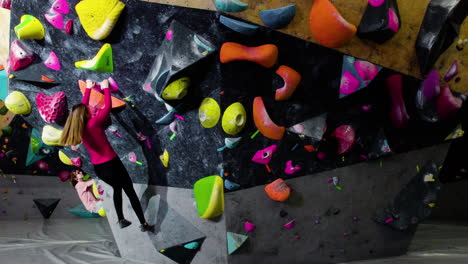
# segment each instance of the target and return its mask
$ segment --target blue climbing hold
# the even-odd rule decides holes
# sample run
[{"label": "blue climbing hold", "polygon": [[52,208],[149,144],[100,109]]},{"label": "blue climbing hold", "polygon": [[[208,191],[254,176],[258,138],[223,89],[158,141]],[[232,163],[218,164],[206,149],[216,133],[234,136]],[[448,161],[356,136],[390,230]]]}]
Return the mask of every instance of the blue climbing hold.
[{"label": "blue climbing hold", "polygon": [[239,20],[230,18],[225,16],[221,15],[219,20],[221,24],[225,25],[227,27],[235,31],[245,35],[251,35],[255,34],[258,28],[258,26],[243,22]]},{"label": "blue climbing hold", "polygon": [[241,12],[247,9],[248,8],[248,4],[244,3],[239,0],[215,0],[215,5],[218,10],[226,12]]},{"label": "blue climbing hold", "polygon": [[240,188],[240,185],[231,181],[227,179],[225,179],[224,183],[225,189],[232,191],[230,190],[236,190]]},{"label": "blue climbing hold", "polygon": [[175,115],[176,111],[174,108],[173,110],[171,110],[165,115],[159,119],[154,123],[162,125],[168,125],[174,121],[175,119],[174,113]]},{"label": "blue climbing hold", "polygon": [[265,10],[259,12],[261,19],[265,25],[269,27],[274,29],[278,29],[286,26],[291,22],[295,15],[296,11],[296,7],[295,3],[290,5],[286,6],[280,8]]}]

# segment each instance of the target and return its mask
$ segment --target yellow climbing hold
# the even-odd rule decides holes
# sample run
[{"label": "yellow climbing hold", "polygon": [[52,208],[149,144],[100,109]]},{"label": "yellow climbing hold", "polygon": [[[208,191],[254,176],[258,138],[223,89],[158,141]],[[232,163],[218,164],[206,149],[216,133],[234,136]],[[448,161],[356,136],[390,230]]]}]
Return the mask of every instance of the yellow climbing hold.
[{"label": "yellow climbing hold", "polygon": [[434,203],[429,203],[428,206],[432,208],[435,207],[436,204]]},{"label": "yellow climbing hold", "polygon": [[103,73],[110,73],[114,71],[113,65],[113,61],[112,48],[110,44],[106,43],[101,48],[94,58],[90,60],[86,60],[77,62],[75,62],[75,67],[81,69],[87,70],[91,70]]},{"label": "yellow climbing hold", "polygon": [[162,94],[162,98],[165,100],[179,100],[186,96],[186,95],[188,91],[188,87],[190,84],[190,79],[187,77],[183,77],[177,80],[176,80],[171,83],[163,90]]},{"label": "yellow climbing hold", "polygon": [[167,150],[164,150],[163,154],[161,156],[160,154],[160,159],[164,166],[165,167],[167,168],[168,167],[169,159],[169,154]]},{"label": "yellow climbing hold", "polygon": [[221,110],[219,104],[212,98],[206,97],[202,102],[199,108],[199,119],[203,127],[207,128],[211,128],[215,126],[218,122],[221,114]]},{"label": "yellow climbing hold", "polygon": [[68,165],[72,166],[73,164],[71,160],[65,153],[60,150],[58,153],[58,154],[60,161],[66,165]]},{"label": "yellow climbing hold", "polygon": [[84,0],[79,2],[75,7],[77,13],[80,21],[84,29],[90,38],[97,40],[101,40],[107,37],[112,31],[114,27],[118,20],[121,13],[125,7],[125,4],[118,0]]},{"label": "yellow climbing hold", "polygon": [[99,199],[100,197],[98,188],[95,182],[94,182],[92,186],[92,191],[94,196]]},{"label": "yellow climbing hold", "polygon": [[51,146],[57,146],[61,145],[59,143],[62,133],[62,130],[60,130],[49,125],[47,125],[43,127],[42,135],[41,138],[44,143],[45,144]]},{"label": "yellow climbing hold", "polygon": [[99,209],[98,214],[102,217],[106,217],[106,213],[104,208],[100,208],[102,209]]},{"label": "yellow climbing hold", "polygon": [[40,40],[44,38],[45,34],[45,30],[41,22],[35,17],[31,15],[23,15],[20,19],[20,24],[16,25],[14,29],[15,33],[19,40],[20,39],[35,39]]},{"label": "yellow climbing hold", "polygon": [[22,93],[18,91],[14,91],[8,95],[5,99],[4,103],[8,110],[15,114],[19,114],[26,115],[30,113],[31,111],[31,105],[29,101],[26,96]]},{"label": "yellow climbing hold", "polygon": [[242,131],[246,123],[247,118],[245,109],[241,103],[237,102],[232,104],[225,110],[225,111],[222,118],[222,127],[225,133],[230,134],[228,135],[233,135],[237,134]]}]

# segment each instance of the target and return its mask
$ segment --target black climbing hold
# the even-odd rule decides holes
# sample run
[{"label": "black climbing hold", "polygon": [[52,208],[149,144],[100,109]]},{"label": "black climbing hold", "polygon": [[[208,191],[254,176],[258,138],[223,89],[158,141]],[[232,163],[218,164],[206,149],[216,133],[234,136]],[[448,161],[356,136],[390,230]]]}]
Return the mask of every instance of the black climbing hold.
[{"label": "black climbing hold", "polygon": [[34,202],[41,213],[43,215],[44,219],[49,219],[56,207],[60,201],[60,199],[33,199]]},{"label": "black climbing hold", "polygon": [[438,58],[453,42],[458,37],[460,26],[467,15],[468,9],[468,1],[464,0],[453,0],[449,1],[445,0],[431,0],[428,6],[418,36],[416,44],[416,51],[420,66],[420,71],[423,76],[430,70]]},{"label": "black climbing hold", "polygon": [[282,210],[280,212],[280,217],[286,217],[288,214],[286,211]]},{"label": "black climbing hold", "polygon": [[388,0],[377,6],[369,1],[365,11],[358,28],[357,34],[360,38],[369,39],[378,43],[383,43],[394,36],[398,31],[401,26],[401,21],[398,8],[397,1],[395,0]]}]

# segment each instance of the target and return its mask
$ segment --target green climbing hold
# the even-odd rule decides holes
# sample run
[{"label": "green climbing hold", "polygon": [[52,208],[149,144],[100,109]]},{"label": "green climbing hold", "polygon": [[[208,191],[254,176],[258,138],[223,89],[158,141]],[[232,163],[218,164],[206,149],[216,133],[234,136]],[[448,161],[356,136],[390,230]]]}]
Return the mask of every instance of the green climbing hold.
[{"label": "green climbing hold", "polygon": [[248,238],[248,236],[243,235],[235,233],[229,232],[227,232],[227,244],[228,254],[230,255],[238,249]]},{"label": "green climbing hold", "polygon": [[114,71],[113,62],[112,48],[110,44],[106,43],[101,48],[94,58],[90,60],[86,60],[77,62],[75,62],[75,67],[79,69],[90,70],[96,71],[102,73],[111,73]]}]

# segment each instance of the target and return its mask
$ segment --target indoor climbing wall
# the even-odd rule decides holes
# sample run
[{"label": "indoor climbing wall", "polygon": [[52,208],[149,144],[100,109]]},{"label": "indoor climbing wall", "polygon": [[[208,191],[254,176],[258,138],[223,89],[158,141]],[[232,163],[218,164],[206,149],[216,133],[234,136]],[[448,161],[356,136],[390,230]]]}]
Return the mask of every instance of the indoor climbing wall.
[{"label": "indoor climbing wall", "polygon": [[[33,165],[51,175],[76,166],[95,177],[88,153],[83,146],[61,147],[57,141],[71,107],[81,101],[85,80],[110,80],[113,99],[112,124],[105,130],[110,142],[129,171],[134,183],[193,189],[199,216],[204,219],[219,216],[224,210],[223,189],[226,193],[226,215],[228,254],[233,253],[249,236],[240,231],[245,220],[268,221],[264,216],[257,218],[252,214],[263,209],[276,218],[280,203],[292,215],[274,221],[288,220],[284,228],[294,229],[294,214],[336,194],[336,203],[324,205],[302,220],[311,223],[321,217],[327,218],[327,227],[334,228],[357,212],[334,210],[356,199],[352,186],[359,185],[362,192],[368,192],[375,203],[372,207],[359,207],[357,211],[371,227],[363,237],[351,227],[341,235],[326,233],[323,242],[311,240],[321,252],[317,259],[334,262],[388,255],[380,242],[374,245],[379,251],[372,255],[363,247],[355,254],[346,254],[361,244],[343,244],[355,240],[365,240],[379,232],[382,242],[392,243],[392,254],[403,254],[412,232],[396,236],[390,228],[394,223],[415,225],[425,217],[417,215],[404,221],[382,214],[384,225],[373,222],[374,213],[391,202],[396,211],[407,213],[407,208],[401,208],[399,192],[414,177],[424,178],[425,185],[414,191],[437,186],[437,171],[429,171],[422,167],[432,159],[437,169],[443,161],[447,146],[437,144],[462,135],[459,112],[465,97],[444,86],[437,72],[430,72],[423,82],[420,77],[414,46],[426,5],[404,2],[398,7],[384,8],[388,23],[376,33],[378,41],[387,40],[383,45],[365,41],[354,36],[365,8],[381,7],[385,1],[370,1],[369,6],[364,3],[337,1],[336,6],[325,0],[303,3],[276,10],[265,10],[282,6],[282,1],[244,3],[237,1],[216,1],[201,7],[199,1],[191,3],[196,9],[138,1],[111,1],[106,5],[86,0],[50,1],[46,6],[24,0],[13,2],[10,29],[11,46],[9,71],[11,94],[9,109],[28,122],[18,121],[28,134],[17,152],[25,157],[18,166],[8,165],[11,170],[30,172]],[[282,241],[264,247],[258,246],[272,234],[259,229],[258,236],[253,232],[248,246],[230,259],[235,263],[259,255],[278,256],[289,242]],[[177,233],[163,244],[164,234],[177,227],[169,226],[150,239],[156,250],[161,251],[206,237],[194,228],[193,237]],[[397,165],[407,152],[435,145],[437,150],[413,163]],[[192,229],[189,222],[156,199],[148,203],[148,208],[165,208],[165,216]],[[93,114],[101,109],[103,96],[96,86],[91,97]],[[384,196],[377,195],[401,170],[405,173]],[[435,196],[425,200],[415,194],[414,200],[430,212]],[[317,196],[300,195],[312,190],[307,185],[319,186],[319,182],[328,186],[315,192]],[[344,34],[333,34],[322,28],[345,26]],[[345,7],[348,11],[341,14],[347,19],[330,19]],[[245,11],[236,15],[214,12],[215,8],[225,11]],[[287,237],[300,241],[299,229]],[[106,28],[97,22],[106,20],[115,27]],[[251,206],[247,197],[263,202]],[[45,157],[55,160],[46,164],[39,162]],[[411,20],[412,12],[422,14]],[[384,174],[383,180],[371,174]],[[307,225],[303,233],[315,227]],[[320,232],[325,232],[325,227],[319,226]]]}]

